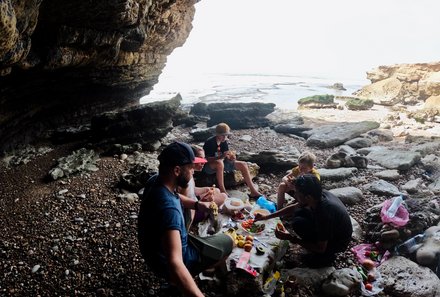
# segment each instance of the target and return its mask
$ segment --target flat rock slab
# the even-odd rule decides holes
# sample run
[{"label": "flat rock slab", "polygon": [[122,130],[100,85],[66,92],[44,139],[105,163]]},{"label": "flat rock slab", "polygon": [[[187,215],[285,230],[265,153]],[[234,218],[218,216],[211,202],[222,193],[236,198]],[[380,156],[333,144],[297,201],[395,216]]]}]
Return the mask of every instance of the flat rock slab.
[{"label": "flat rock slab", "polygon": [[398,170],[392,169],[388,170],[386,170],[375,173],[374,176],[378,177],[384,180],[390,181],[394,181],[399,179],[400,177]]},{"label": "flat rock slab", "polygon": [[310,135],[308,138],[306,143],[308,146],[320,148],[330,148],[344,143],[347,141],[357,137],[371,130],[379,127],[379,123],[372,121],[362,121],[364,122],[350,123],[340,123],[333,125],[329,125],[316,128],[310,131],[306,131],[304,134]]},{"label": "flat rock slab", "polygon": [[396,186],[383,180],[378,180],[366,185],[369,191],[375,194],[385,196],[393,196],[401,194],[401,193]]},{"label": "flat rock slab", "polygon": [[338,181],[346,179],[352,176],[352,174],[356,173],[359,169],[352,167],[347,168],[326,169],[325,168],[319,169],[320,176],[322,181],[327,181],[325,180],[332,181]]},{"label": "flat rock slab", "polygon": [[354,205],[362,201],[363,199],[363,194],[361,190],[357,188],[353,187],[345,187],[343,188],[338,188],[329,190],[329,193],[330,192],[340,199],[344,204],[345,205]]},{"label": "flat rock slab", "polygon": [[406,170],[410,169],[413,165],[420,161],[421,157],[419,153],[417,152],[394,150],[383,149],[381,150],[371,151],[367,156],[369,159],[378,163],[382,166],[389,169]]}]

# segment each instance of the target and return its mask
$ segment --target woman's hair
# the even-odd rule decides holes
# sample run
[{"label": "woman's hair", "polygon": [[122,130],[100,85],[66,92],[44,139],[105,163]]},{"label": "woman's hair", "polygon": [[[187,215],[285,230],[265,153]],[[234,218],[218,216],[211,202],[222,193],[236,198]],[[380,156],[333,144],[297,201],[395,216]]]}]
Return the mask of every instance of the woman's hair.
[{"label": "woman's hair", "polygon": [[306,151],[301,154],[298,159],[298,163],[303,163],[309,165],[313,167],[313,166],[316,161],[316,157],[313,153]]},{"label": "woman's hair", "polygon": [[305,175],[298,176],[295,181],[295,185],[296,191],[300,192],[304,195],[308,195],[312,196],[315,200],[317,200],[321,199],[322,193],[322,188],[321,183],[315,175],[311,174],[303,174]]}]

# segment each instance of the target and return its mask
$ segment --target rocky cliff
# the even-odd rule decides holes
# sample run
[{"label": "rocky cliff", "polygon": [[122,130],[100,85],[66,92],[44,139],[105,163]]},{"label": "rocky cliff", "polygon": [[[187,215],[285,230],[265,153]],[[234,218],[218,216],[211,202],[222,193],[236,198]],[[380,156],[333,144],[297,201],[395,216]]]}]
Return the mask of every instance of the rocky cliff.
[{"label": "rocky cliff", "polygon": [[91,0],[87,1],[71,0],[6,0],[0,2],[0,151],[13,147],[18,144],[32,141],[36,136],[43,135],[55,127],[89,122],[91,117],[99,113],[138,104],[138,99],[149,92],[157,81],[160,73],[165,65],[167,56],[177,47],[184,43],[192,27],[191,23],[195,12],[194,5],[197,0]]},{"label": "rocky cliff", "polygon": [[371,71],[367,72],[367,78],[373,83],[365,87],[355,94],[362,99],[372,99],[376,104],[393,105],[397,103],[412,104],[416,104],[420,102],[425,102],[425,107],[430,108],[435,107],[440,108],[440,62],[434,63],[404,64],[397,64],[390,66],[381,66]]}]

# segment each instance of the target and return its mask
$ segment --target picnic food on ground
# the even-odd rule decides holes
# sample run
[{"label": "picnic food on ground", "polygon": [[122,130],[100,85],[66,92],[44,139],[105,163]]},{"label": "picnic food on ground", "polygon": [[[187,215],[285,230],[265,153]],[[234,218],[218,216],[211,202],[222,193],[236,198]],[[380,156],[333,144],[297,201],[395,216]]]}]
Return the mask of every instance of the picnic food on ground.
[{"label": "picnic food on ground", "polygon": [[243,220],[245,217],[243,213],[241,212],[236,212],[236,213],[232,215],[231,219],[235,221]]},{"label": "picnic food on ground", "polygon": [[250,252],[252,249],[252,244],[248,243],[244,245],[244,249],[246,252]]},{"label": "picnic food on ground", "polygon": [[243,248],[245,244],[245,241],[243,240],[239,240],[237,244],[237,245],[239,248]]},{"label": "picnic food on ground", "polygon": [[261,224],[255,223],[253,219],[249,219],[247,220],[242,222],[241,225],[247,232],[252,233],[258,233],[262,232],[265,228],[265,224]]},{"label": "picnic food on ground", "polygon": [[215,202],[211,202],[210,207],[215,218],[217,218],[218,212],[218,207],[216,203]]},{"label": "picnic food on ground", "polygon": [[362,263],[363,267],[364,267],[368,270],[373,270],[371,269],[375,268],[375,262],[370,259],[365,259]]},{"label": "picnic food on ground", "polygon": [[266,216],[270,214],[271,213],[267,210],[265,209],[257,209],[252,212],[252,213],[255,217],[258,214],[260,214],[264,216]]},{"label": "picnic food on ground", "polygon": [[277,230],[282,231],[286,231],[285,227],[284,226],[281,222],[278,222],[276,226]]},{"label": "picnic food on ground", "polygon": [[265,249],[260,245],[256,247],[256,251],[258,255],[263,255],[265,253]]},{"label": "picnic food on ground", "polygon": [[230,204],[233,206],[240,206],[241,205],[240,201],[236,200],[232,200]]},{"label": "picnic food on ground", "polygon": [[246,242],[247,241],[253,241],[254,238],[252,237],[254,236],[248,235],[245,237]]}]

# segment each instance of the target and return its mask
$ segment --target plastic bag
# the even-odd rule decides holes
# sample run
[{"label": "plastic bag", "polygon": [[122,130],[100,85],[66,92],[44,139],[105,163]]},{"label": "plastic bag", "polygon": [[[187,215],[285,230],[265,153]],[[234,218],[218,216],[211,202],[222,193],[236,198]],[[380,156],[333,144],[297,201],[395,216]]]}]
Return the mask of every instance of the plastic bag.
[{"label": "plastic bag", "polygon": [[[357,260],[361,265],[366,259],[370,259],[374,262],[376,267],[383,263],[386,260],[390,257],[390,255],[389,251],[384,251],[386,252],[382,254],[377,248],[374,244],[359,244],[359,245],[352,247],[351,250],[355,255]],[[372,257],[372,253],[376,253],[376,256]]]},{"label": "plastic bag", "polygon": [[[370,274],[374,275],[374,279],[370,282],[366,281],[361,282],[361,292],[363,296],[374,296],[378,294],[383,291],[383,279],[380,273],[377,269],[373,268],[375,269],[369,271],[368,274]],[[372,287],[369,291],[366,287],[366,283],[370,283]]]},{"label": "plastic bag", "polygon": [[380,213],[381,219],[383,223],[388,223],[394,226],[395,227],[401,227],[405,225],[406,225],[409,220],[409,214],[403,203],[401,204],[400,204],[394,217],[390,218],[387,214],[387,210],[391,205],[393,201],[393,199],[389,199],[385,201],[383,205]]}]

